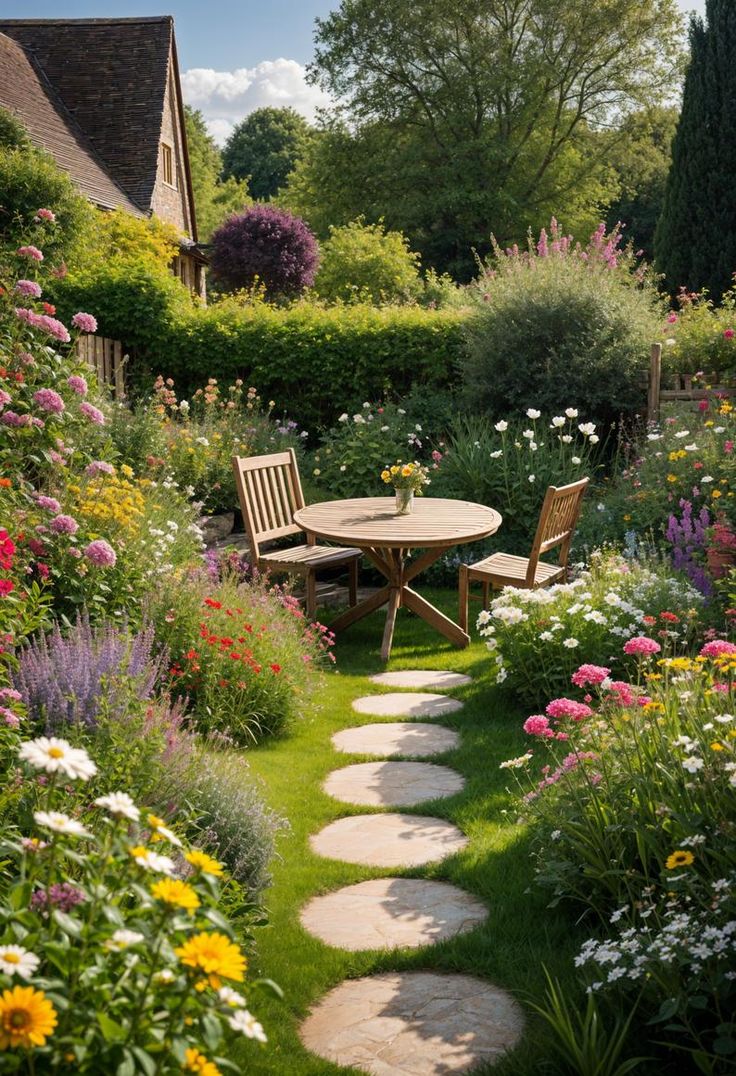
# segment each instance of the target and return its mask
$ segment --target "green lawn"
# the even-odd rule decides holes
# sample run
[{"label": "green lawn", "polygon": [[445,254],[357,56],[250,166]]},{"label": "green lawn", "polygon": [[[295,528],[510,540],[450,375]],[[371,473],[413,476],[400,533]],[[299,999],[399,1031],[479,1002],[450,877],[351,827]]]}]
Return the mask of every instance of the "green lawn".
[{"label": "green lawn", "polygon": [[[451,798],[405,811],[448,818],[471,838],[465,851],[434,866],[403,871],[377,870],[324,859],[312,854],[307,838],[333,819],[369,809],[337,803],[320,790],[324,778],[332,769],[364,758],[334,752],[329,739],[337,729],[381,720],[353,713],[351,699],[381,690],[367,681],[366,676],[381,669],[379,653],[384,613],[373,614],[346,632],[336,648],[337,666],[326,676],[317,714],[311,714],[286,738],[264,744],[249,753],[253,773],[262,780],[269,803],[290,820],[291,831],[280,838],[272,888],[266,895],[270,924],[257,932],[257,953],[250,973],[272,977],[284,990],[285,1000],[258,1004],[271,1042],[255,1060],[253,1048],[247,1049],[248,1072],[289,1076],[324,1076],[358,1071],[333,1065],[304,1051],[298,1037],[298,1025],[315,1001],[344,979],[388,970],[431,969],[478,974],[513,992],[520,1001],[543,995],[543,962],[560,979],[571,980],[571,960],[583,936],[567,913],[546,908],[546,895],[535,886],[524,828],[517,825],[513,798],[506,792],[507,774],[497,768],[500,761],[523,752],[528,745],[521,727],[524,715],[502,691],[487,682],[491,665],[484,645],[476,640],[466,651],[457,651],[418,619],[402,609],[399,616],[390,668],[442,668],[465,672],[474,678],[473,684],[452,693],[466,704],[461,712],[443,717],[440,723],[457,729],[462,736],[460,748],[437,758],[466,776],[465,790]],[[307,934],[299,924],[298,911],[312,896],[369,878],[394,875],[430,877],[449,881],[482,899],[491,909],[487,924],[454,940],[417,950],[353,953],[332,949]],[[497,1076],[537,1073],[548,1052],[547,1026],[530,1015],[522,1043],[507,1061],[492,1067]],[[455,613],[455,593],[431,592],[426,595],[450,615]]]}]

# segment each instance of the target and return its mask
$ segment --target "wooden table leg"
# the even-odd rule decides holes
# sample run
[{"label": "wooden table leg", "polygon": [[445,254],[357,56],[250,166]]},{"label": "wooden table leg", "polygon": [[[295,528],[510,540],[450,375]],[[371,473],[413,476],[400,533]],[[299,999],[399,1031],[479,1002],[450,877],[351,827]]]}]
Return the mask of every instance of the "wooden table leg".
[{"label": "wooden table leg", "polygon": [[392,591],[390,586],[386,585],[356,605],[351,607],[330,625],[330,629],[336,633],[368,615],[389,601]]},{"label": "wooden table leg", "polygon": [[469,635],[457,624],[423,598],[409,587],[404,586],[402,592],[401,603],[423,619],[433,627],[444,635],[455,645],[461,648],[467,647],[470,641]]},{"label": "wooden table leg", "polygon": [[397,587],[392,587],[389,600],[381,650],[381,660],[386,663],[390,656],[397,613],[401,603],[401,590]]}]

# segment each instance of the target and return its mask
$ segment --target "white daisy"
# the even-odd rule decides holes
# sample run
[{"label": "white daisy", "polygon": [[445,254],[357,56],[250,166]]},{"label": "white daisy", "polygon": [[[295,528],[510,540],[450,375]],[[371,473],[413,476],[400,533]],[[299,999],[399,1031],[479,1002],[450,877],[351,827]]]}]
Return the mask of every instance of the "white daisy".
[{"label": "white daisy", "polygon": [[125,929],[120,929],[115,931],[105,944],[108,949],[118,950],[122,950],[132,945],[138,944],[144,940],[144,935],[138,932]]},{"label": "white daisy", "polygon": [[138,821],[140,817],[140,812],[129,795],[124,792],[117,792],[97,798],[94,802],[97,806],[107,809],[109,813],[117,817],[123,817],[133,821]]},{"label": "white daisy", "polygon": [[585,436],[589,436],[594,434],[596,427],[594,423],[590,422],[579,424],[578,428],[581,433]]},{"label": "white daisy", "polygon": [[573,637],[569,637],[563,640],[563,646],[570,649],[576,648],[579,645],[579,641]]},{"label": "white daisy", "polygon": [[36,970],[40,962],[35,954],[20,946],[11,944],[0,946],[0,970],[10,976],[16,975],[27,980]]},{"label": "white daisy", "polygon": [[40,737],[34,740],[22,743],[18,753],[20,758],[35,767],[49,773],[60,773],[71,779],[87,780],[97,772],[97,767],[85,750],[72,747],[67,741],[53,737]]},{"label": "white daisy", "polygon": [[250,1012],[246,1009],[241,1008],[228,1018],[228,1022],[231,1028],[236,1031],[243,1033],[246,1037],[260,1041],[264,1043],[268,1041],[261,1024],[256,1020]]},{"label": "white daisy", "polygon": [[496,423],[494,427],[497,432],[505,432],[508,428],[508,422],[504,420],[501,420]]},{"label": "white daisy", "polygon": [[535,420],[541,417],[541,413],[538,409],[530,408],[526,410],[526,415],[530,420]]},{"label": "white daisy", "polygon": [[156,973],[154,977],[155,980],[161,983],[167,984],[173,982],[175,978],[174,973],[169,969],[163,969]]},{"label": "white daisy", "polygon": [[232,1008],[240,1009],[246,1007],[246,999],[240,993],[227,986],[222,986],[218,992],[218,996],[222,1002]]},{"label": "white daisy", "polygon": [[573,419],[578,417],[578,410],[574,408],[568,408],[565,410],[565,414],[569,419]]},{"label": "white daisy", "polygon": [[131,854],[138,864],[148,870],[158,873],[169,874],[173,874],[175,867],[173,860],[166,856],[160,855],[142,846],[131,850]]},{"label": "white daisy", "polygon": [[556,416],[552,418],[552,422],[550,428],[556,428],[561,427],[565,425],[566,420],[564,416]]},{"label": "white daisy", "polygon": [[42,827],[62,834],[82,837],[90,835],[82,824],[63,813],[51,811],[36,811],[33,816],[36,823]]}]

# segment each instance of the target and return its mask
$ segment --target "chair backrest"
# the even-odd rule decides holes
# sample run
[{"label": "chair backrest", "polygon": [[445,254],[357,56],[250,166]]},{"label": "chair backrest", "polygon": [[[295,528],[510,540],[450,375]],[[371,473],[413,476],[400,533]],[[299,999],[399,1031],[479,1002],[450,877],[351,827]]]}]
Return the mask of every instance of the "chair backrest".
[{"label": "chair backrest", "polygon": [[257,564],[260,557],[260,543],[303,532],[293,521],[294,512],[305,506],[294,449],[281,452],[262,456],[243,457],[233,456],[232,462],[242,514],[251,549],[251,554]]},{"label": "chair backrest", "polygon": [[567,567],[570,545],[580,514],[582,498],[589,483],[588,477],[562,487],[548,487],[541,511],[527,570],[527,585],[532,585],[535,578],[539,557],[555,547],[559,547],[559,564]]}]

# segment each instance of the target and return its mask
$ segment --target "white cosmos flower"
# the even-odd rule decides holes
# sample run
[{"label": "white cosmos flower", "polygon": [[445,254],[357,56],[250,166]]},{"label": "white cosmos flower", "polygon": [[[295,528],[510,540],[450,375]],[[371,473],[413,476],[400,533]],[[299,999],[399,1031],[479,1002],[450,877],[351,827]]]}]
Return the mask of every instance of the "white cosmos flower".
[{"label": "white cosmos flower", "polygon": [[561,427],[565,425],[566,420],[564,416],[555,416],[552,420],[550,428],[557,428]]},{"label": "white cosmos flower", "polygon": [[343,413],[339,416],[338,421],[341,423],[347,423],[349,419],[349,417],[347,413]]},{"label": "white cosmos flower", "polygon": [[499,420],[494,427],[497,432],[505,432],[508,428],[508,422],[504,420]]},{"label": "white cosmos flower", "polygon": [[562,443],[569,444],[573,441],[573,439],[572,435],[568,434],[564,435],[562,435],[560,439],[561,439]]},{"label": "white cosmos flower", "polygon": [[711,483],[714,481],[713,477],[709,475],[705,475],[700,478],[700,483],[703,484]]},{"label": "white cosmos flower", "polygon": [[12,944],[0,946],[0,970],[10,976],[17,975],[21,978],[28,979],[36,970],[40,962],[35,954],[20,946]]},{"label": "white cosmos flower", "polygon": [[529,476],[528,474],[528,480],[530,483],[534,483],[535,481],[535,476],[534,474],[530,474]]},{"label": "white cosmos flower", "polygon": [[132,945],[138,944],[144,940],[144,935],[138,932],[125,929],[120,929],[115,931],[105,944],[106,948],[116,950],[122,950]]},{"label": "white cosmos flower", "polygon": [[565,414],[569,419],[573,419],[578,417],[578,410],[574,408],[568,408],[565,410]]},{"label": "white cosmos flower", "polygon": [[686,769],[687,772],[694,774],[703,768],[704,764],[704,760],[696,756],[691,756],[682,761],[682,767]]},{"label": "white cosmos flower", "polygon": [[140,812],[129,795],[124,792],[116,792],[98,798],[94,801],[95,805],[106,809],[111,814],[117,817],[125,817],[132,821],[138,821],[140,817]]},{"label": "white cosmos flower", "polygon": [[168,984],[174,981],[175,977],[174,973],[169,968],[165,968],[155,974],[154,979],[158,982]]},{"label": "white cosmos flower", "polygon": [[155,829],[155,833],[177,847],[182,847],[182,842],[171,830],[164,826],[157,826]]},{"label": "white cosmos flower", "polygon": [[715,718],[716,721],[723,724],[728,723],[735,719],[733,714],[725,713],[720,715],[716,715]]},{"label": "white cosmos flower", "polygon": [[530,451],[534,452],[538,450],[538,445],[535,441],[531,440],[529,442],[529,447]]},{"label": "white cosmos flower", "polygon": [[550,631],[544,631],[539,635],[540,640],[547,642],[552,641],[554,637]]},{"label": "white cosmos flower", "polygon": [[362,406],[364,407],[362,408],[369,411],[371,406],[370,402],[364,402]]},{"label": "white cosmos flower", "polygon": [[591,444],[595,444],[599,442],[599,436],[596,434],[591,434],[589,440]]},{"label": "white cosmos flower", "polygon": [[347,468],[345,464],[344,464],[339,467],[340,472],[345,472]]},{"label": "white cosmos flower", "polygon": [[495,459],[500,458],[503,454],[502,450],[496,450],[490,453],[490,458]]},{"label": "white cosmos flower", "polygon": [[563,640],[563,646],[569,649],[575,648],[579,645],[579,641],[573,637],[569,637]]},{"label": "white cosmos flower", "polygon": [[385,432],[389,431],[390,427],[389,425],[384,425],[380,427],[381,432]]},{"label": "white cosmos flower", "polygon": [[591,422],[579,424],[578,428],[581,433],[585,436],[589,436],[594,434],[596,426]]},{"label": "white cosmos flower", "polygon": [[218,991],[218,996],[222,1002],[232,1008],[246,1008],[246,999],[238,992],[227,986],[223,986]]},{"label": "white cosmos flower", "polygon": [[233,1030],[240,1032],[248,1038],[257,1040],[264,1043],[268,1041],[262,1026],[246,1008],[239,1009],[228,1018],[228,1023]]},{"label": "white cosmos flower", "polygon": [[365,424],[365,419],[361,413],[356,413],[353,417],[353,422],[358,425]]},{"label": "white cosmos flower", "polygon": [[65,814],[58,812],[36,811],[33,816],[36,823],[42,827],[63,834],[83,837],[89,835],[88,832],[82,824]]},{"label": "white cosmos flower", "polygon": [[35,767],[48,773],[60,773],[71,779],[87,780],[97,772],[97,767],[85,750],[72,747],[67,741],[53,737],[40,737],[34,740],[22,743],[18,753],[20,758]]},{"label": "white cosmos flower", "polygon": [[574,457],[571,457],[571,462],[575,465],[579,465],[581,462],[581,458],[576,456],[572,456]]},{"label": "white cosmos flower", "polygon": [[144,847],[139,847],[130,850],[134,859],[141,866],[156,873],[173,874],[175,866],[173,860],[166,856],[160,855]]},{"label": "white cosmos flower", "polygon": [[532,420],[535,420],[541,417],[541,412],[534,408],[529,408],[526,412],[526,416]]},{"label": "white cosmos flower", "polygon": [[678,439],[682,439],[690,435],[690,430],[683,430],[682,431],[678,431],[673,435]]},{"label": "white cosmos flower", "polygon": [[525,439],[533,440],[534,436],[534,430],[530,429],[526,429],[528,430],[524,430],[522,435]]}]

